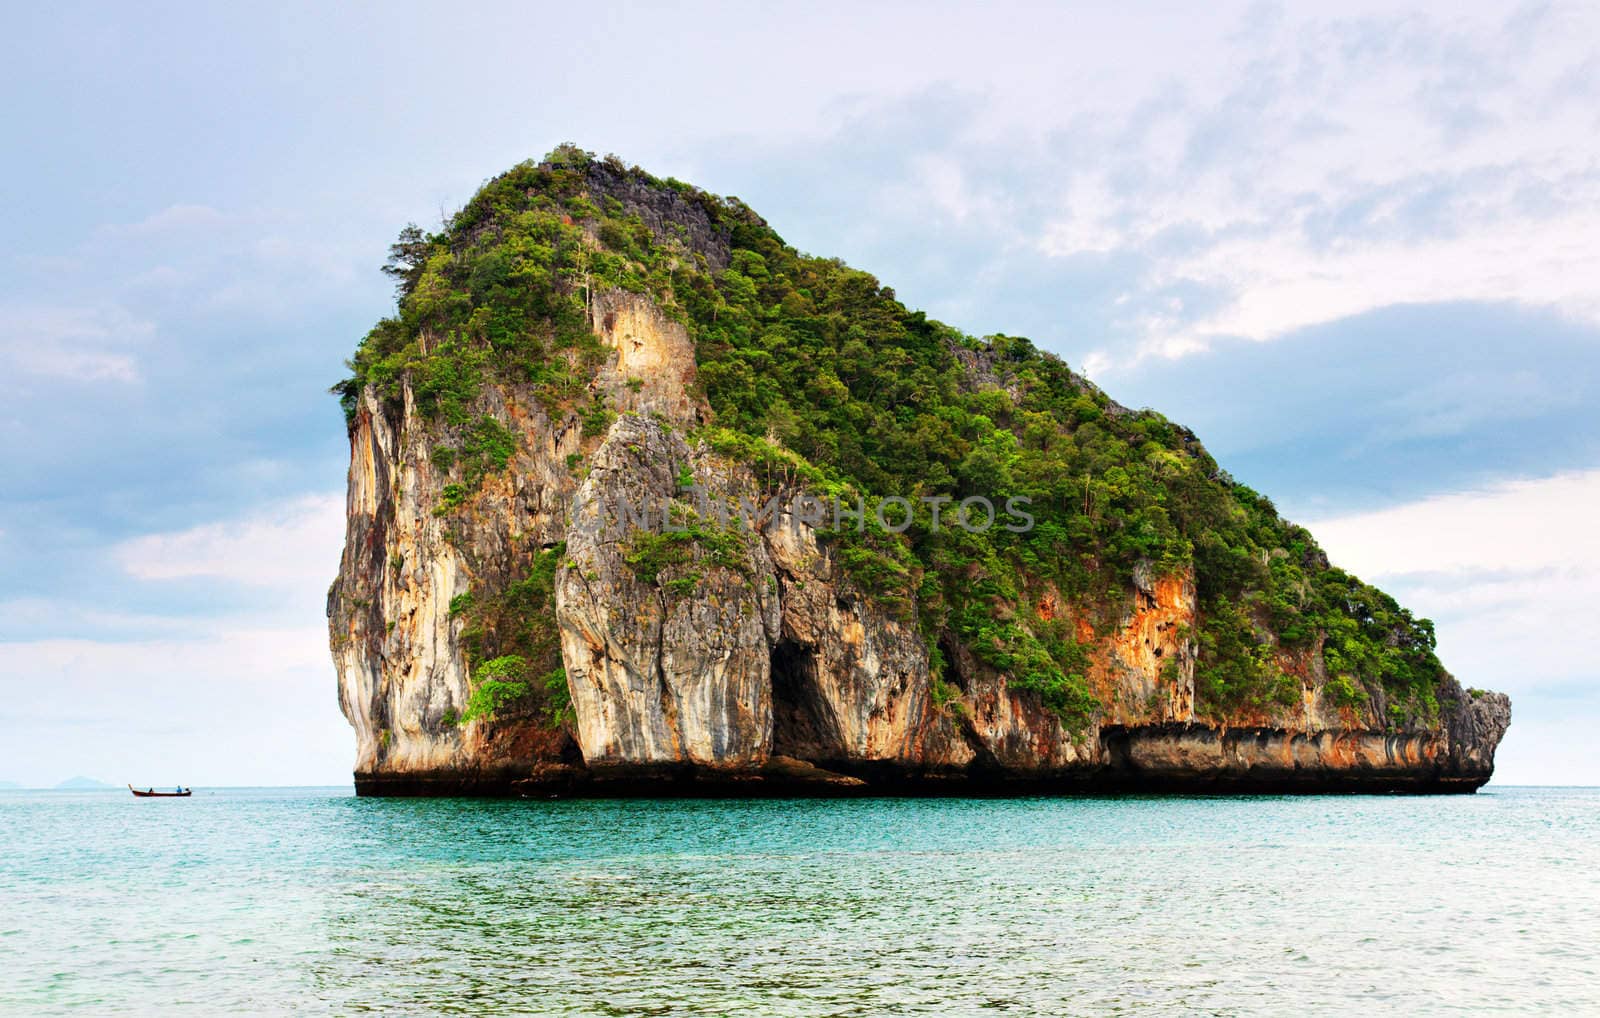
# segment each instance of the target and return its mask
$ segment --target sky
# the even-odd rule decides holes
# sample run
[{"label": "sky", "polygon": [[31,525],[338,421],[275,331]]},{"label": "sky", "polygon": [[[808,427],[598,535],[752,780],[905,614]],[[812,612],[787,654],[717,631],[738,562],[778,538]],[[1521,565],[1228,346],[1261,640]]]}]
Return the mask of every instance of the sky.
[{"label": "sky", "polygon": [[323,612],[342,538],[347,439],[329,384],[393,294],[377,267],[407,221],[434,227],[490,176],[567,141],[746,200],[802,251],[840,256],[892,285],[904,301],[975,334],[1029,335],[1131,406],[1152,406],[1195,429],[1222,464],[1316,534],[1334,559],[1438,624],[1440,657],[1464,684],[1511,693],[1516,718],[1499,754],[1496,783],[1600,784],[1600,660],[1591,649],[1600,594],[1600,285],[1600,9],[1592,5],[924,4],[670,4],[51,5],[12,11],[0,43],[5,204],[0,260],[0,780],[47,786],[75,774],[146,784],[332,784],[348,782],[355,741],[339,712]]}]

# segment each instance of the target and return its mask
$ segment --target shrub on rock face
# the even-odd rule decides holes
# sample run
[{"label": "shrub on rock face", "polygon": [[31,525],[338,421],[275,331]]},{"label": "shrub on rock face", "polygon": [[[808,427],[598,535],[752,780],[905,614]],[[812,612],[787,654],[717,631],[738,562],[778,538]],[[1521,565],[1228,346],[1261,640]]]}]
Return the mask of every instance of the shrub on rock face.
[{"label": "shrub on rock face", "polygon": [[465,709],[459,717],[459,723],[464,725],[479,719],[492,719],[497,711],[529,694],[529,685],[526,680],[527,662],[519,656],[507,655],[484,662],[474,676],[475,686]]}]

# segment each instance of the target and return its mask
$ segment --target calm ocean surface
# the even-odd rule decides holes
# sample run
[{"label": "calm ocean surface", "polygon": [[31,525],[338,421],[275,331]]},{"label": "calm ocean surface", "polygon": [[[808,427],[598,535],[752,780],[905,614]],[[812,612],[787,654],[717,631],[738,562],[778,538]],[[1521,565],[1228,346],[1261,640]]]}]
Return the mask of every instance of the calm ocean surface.
[{"label": "calm ocean surface", "polygon": [[793,801],[544,801],[358,800],[342,789],[199,790],[191,800],[139,801],[124,792],[0,792],[0,1013],[593,1013],[597,1014],[1178,1013],[1600,1011],[1600,790],[1501,788],[1461,797],[1193,798]]}]

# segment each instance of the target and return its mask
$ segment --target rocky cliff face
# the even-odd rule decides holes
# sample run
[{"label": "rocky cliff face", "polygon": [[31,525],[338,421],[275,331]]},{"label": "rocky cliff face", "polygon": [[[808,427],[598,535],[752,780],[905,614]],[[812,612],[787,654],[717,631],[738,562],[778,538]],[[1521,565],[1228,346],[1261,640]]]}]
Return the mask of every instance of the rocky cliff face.
[{"label": "rocky cliff face", "polygon": [[[1043,624],[1065,626],[1085,651],[1084,676],[1096,706],[1087,717],[1062,713],[950,632],[930,634],[918,625],[914,590],[901,599],[873,595],[854,579],[831,532],[779,500],[768,469],[720,451],[696,429],[714,417],[696,381],[696,347],[683,321],[646,294],[599,288],[582,296],[586,323],[599,345],[585,387],[598,414],[552,403],[531,385],[501,379],[478,388],[453,422],[421,412],[416,381],[405,376],[388,397],[369,384],[352,401],[347,543],[327,607],[341,705],[357,736],[356,782],[361,793],[853,792],[1151,790],[1222,791],[1472,791],[1491,776],[1494,750],[1509,723],[1509,700],[1440,680],[1436,718],[1395,722],[1379,690],[1366,698],[1334,697],[1319,640],[1308,648],[1268,648],[1298,693],[1221,716],[1197,707],[1196,670],[1201,614],[1194,571],[1139,562],[1126,586],[1088,605],[1041,582],[1025,607]],[[673,231],[711,272],[729,264],[728,231],[680,195],[591,168],[589,184],[657,233]],[[973,386],[1004,385],[991,364],[962,350],[956,358]],[[472,467],[447,449],[503,451]],[[798,477],[776,486],[792,495],[808,484]]]}]

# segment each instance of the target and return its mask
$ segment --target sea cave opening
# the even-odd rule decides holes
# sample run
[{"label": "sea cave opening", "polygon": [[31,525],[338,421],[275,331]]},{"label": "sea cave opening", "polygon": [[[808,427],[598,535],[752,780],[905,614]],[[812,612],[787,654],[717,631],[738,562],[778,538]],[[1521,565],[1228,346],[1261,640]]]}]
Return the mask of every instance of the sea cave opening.
[{"label": "sea cave opening", "polygon": [[836,738],[831,735],[835,726],[828,723],[831,713],[818,683],[818,662],[813,648],[786,638],[774,647],[771,658],[772,706],[773,727],[771,752],[775,756],[785,756],[813,762],[826,761],[839,755]]}]

